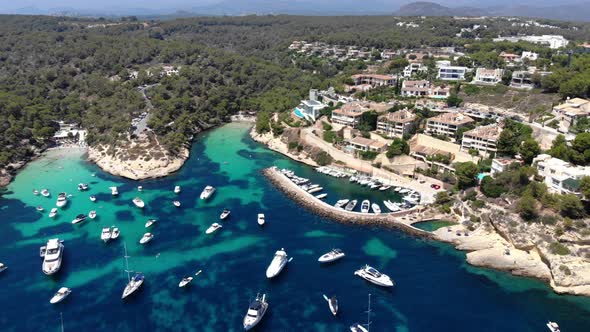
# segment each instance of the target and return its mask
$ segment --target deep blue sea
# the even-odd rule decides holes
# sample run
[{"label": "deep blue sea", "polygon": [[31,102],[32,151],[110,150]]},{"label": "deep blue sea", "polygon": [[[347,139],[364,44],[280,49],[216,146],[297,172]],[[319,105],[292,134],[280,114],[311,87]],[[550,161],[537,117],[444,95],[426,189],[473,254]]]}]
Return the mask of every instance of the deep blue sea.
[{"label": "deep blue sea", "polygon": [[[368,294],[372,295],[371,331],[549,331],[544,324],[549,320],[557,321],[565,332],[590,332],[590,298],[556,295],[542,282],[466,265],[463,254],[448,245],[413,237],[394,230],[344,225],[314,215],[291,201],[261,175],[260,170],[271,165],[290,168],[324,187],[331,203],[341,198],[398,199],[392,194],[378,193],[317,173],[310,167],[298,164],[252,141],[245,124],[230,124],[198,136],[192,148],[191,157],[179,172],[167,178],[136,182],[108,175],[76,153],[53,152],[27,166],[8,187],[8,191],[0,200],[0,261],[10,267],[0,275],[0,325],[3,331],[59,331],[62,312],[65,331],[239,331],[250,300],[259,292],[265,292],[271,308],[256,331],[348,331],[349,324],[367,321],[366,311]],[[39,248],[54,236],[64,240],[65,254],[63,266],[57,275],[49,277],[42,274]],[[370,264],[393,278],[398,285],[392,289],[381,289],[354,276],[353,272],[364,264]],[[122,243],[127,245],[130,269],[146,274],[146,281],[142,289],[125,301],[119,299],[127,280]],[[265,271],[275,251],[283,247],[293,259],[277,279],[266,280]],[[68,205],[54,220],[47,216],[60,190],[73,194]],[[343,249],[347,257],[332,265],[320,267],[316,258],[335,247]],[[205,235],[205,231],[218,217],[223,208],[231,209],[232,215],[214,235]],[[101,228],[112,225],[121,228],[121,238],[105,244],[100,239]],[[159,220],[151,230],[155,239],[146,246],[138,244],[148,218]],[[61,286],[72,287],[73,293],[62,303],[51,305],[48,300]],[[340,304],[339,316],[332,316],[321,294],[338,296]],[[78,226],[70,223],[76,214],[96,210],[99,216]],[[194,274],[198,269],[203,271],[188,288],[178,289],[178,283],[183,276]],[[214,185],[218,190],[208,202],[197,199],[205,185]],[[148,206],[142,211],[132,205],[131,199],[141,196]],[[33,189],[48,188],[53,195],[49,198],[32,195]],[[266,214],[267,224],[262,228],[257,225],[256,216],[260,211]],[[78,182],[90,183],[88,192],[76,191]],[[108,187],[118,185],[120,196],[112,198]],[[182,186],[182,194],[174,195],[174,185]],[[183,204],[179,209],[171,204],[176,198]],[[36,206],[44,206],[44,213],[35,211]],[[136,192],[137,185],[145,187],[143,193]],[[90,202],[89,195],[96,195],[98,201]]]}]

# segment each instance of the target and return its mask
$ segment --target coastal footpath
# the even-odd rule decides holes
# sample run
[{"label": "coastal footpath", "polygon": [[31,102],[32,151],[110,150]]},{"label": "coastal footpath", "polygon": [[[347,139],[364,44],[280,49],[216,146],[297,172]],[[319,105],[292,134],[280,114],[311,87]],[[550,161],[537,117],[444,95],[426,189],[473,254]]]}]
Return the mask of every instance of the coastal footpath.
[{"label": "coastal footpath", "polygon": [[[431,208],[422,206],[415,209],[393,213],[367,214],[346,211],[323,202],[299,187],[278,170],[273,167],[263,170],[263,174],[280,190],[297,203],[316,214],[338,222],[362,226],[375,226],[399,229],[409,234],[452,244],[456,249],[467,252],[466,260],[471,265],[509,272],[514,275],[535,278],[548,282],[556,293],[590,296],[590,271],[586,258],[573,255],[563,256],[551,253],[548,246],[537,245],[534,236],[539,230],[521,233],[521,235],[510,234],[507,227],[511,220],[503,211],[483,211],[480,223],[474,227],[466,227],[457,215],[444,215]],[[440,228],[432,233],[416,228],[412,224],[431,220],[444,220],[458,222],[454,225]]]}]

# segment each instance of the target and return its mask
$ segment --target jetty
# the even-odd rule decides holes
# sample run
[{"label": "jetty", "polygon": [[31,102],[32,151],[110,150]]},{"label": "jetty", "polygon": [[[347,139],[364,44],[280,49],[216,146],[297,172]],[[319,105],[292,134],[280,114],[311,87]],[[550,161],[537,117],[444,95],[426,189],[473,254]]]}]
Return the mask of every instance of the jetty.
[{"label": "jetty", "polygon": [[331,205],[315,197],[292,182],[289,178],[279,171],[277,167],[271,167],[262,170],[263,175],[274,185],[297,203],[302,206],[318,215],[343,223],[347,223],[362,226],[378,226],[399,229],[410,234],[426,238],[435,239],[435,234],[418,228],[412,224],[427,221],[445,219],[449,219],[451,216],[438,213],[425,206],[417,206],[411,209],[395,212],[377,214],[348,211]]}]

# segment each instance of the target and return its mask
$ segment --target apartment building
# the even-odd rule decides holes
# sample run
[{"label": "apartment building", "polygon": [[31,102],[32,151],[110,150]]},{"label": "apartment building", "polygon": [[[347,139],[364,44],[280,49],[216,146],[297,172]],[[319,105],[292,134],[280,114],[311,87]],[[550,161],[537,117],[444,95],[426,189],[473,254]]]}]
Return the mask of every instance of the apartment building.
[{"label": "apartment building", "polygon": [[367,74],[358,74],[351,77],[356,85],[360,85],[367,84],[373,86],[395,86],[397,82],[397,77],[392,75]]},{"label": "apartment building", "polygon": [[388,137],[402,137],[406,134],[409,134],[414,123],[416,119],[416,115],[408,110],[405,109],[383,115],[378,118],[377,125],[377,132],[384,135]]},{"label": "apartment building", "polygon": [[454,140],[458,129],[474,122],[472,118],[461,113],[443,113],[439,115],[428,119],[426,126],[426,133],[433,135],[439,135],[446,136]]},{"label": "apartment building", "polygon": [[497,152],[497,142],[502,130],[501,126],[497,124],[493,124],[491,125],[478,127],[474,129],[464,132],[462,140],[462,150],[467,151],[474,149],[478,151],[481,156],[489,156]]},{"label": "apartment building", "polygon": [[580,181],[582,177],[590,175],[590,167],[576,166],[557,158],[554,158],[546,154],[541,154],[534,158],[532,164],[538,171],[538,175],[542,177],[550,192],[562,194],[574,194],[580,196]]},{"label": "apartment building", "polygon": [[343,125],[348,126],[354,128],[358,127],[360,120],[362,114],[369,109],[358,103],[348,103],[350,104],[343,105],[340,109],[336,109],[332,111],[331,121],[334,123]]},{"label": "apartment building", "polygon": [[363,152],[370,151],[379,153],[384,152],[387,148],[387,144],[383,142],[358,136],[353,138],[348,141],[348,147],[353,150]]},{"label": "apartment building", "polygon": [[404,97],[424,97],[438,99],[442,99],[447,98],[450,94],[450,88],[443,86],[433,86],[429,81],[425,80],[405,80],[402,82],[401,95]]}]

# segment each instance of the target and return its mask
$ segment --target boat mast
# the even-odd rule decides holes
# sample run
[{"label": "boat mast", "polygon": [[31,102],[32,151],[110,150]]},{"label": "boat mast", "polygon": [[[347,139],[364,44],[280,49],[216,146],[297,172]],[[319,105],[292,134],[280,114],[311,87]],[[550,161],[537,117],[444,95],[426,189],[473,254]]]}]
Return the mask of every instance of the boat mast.
[{"label": "boat mast", "polygon": [[130,272],[128,264],[128,258],[131,257],[127,255],[126,244],[124,241],[124,251],[125,255],[124,256],[126,264],[126,267],[125,272],[127,272],[128,276],[128,280],[130,283],[131,278],[130,277]]},{"label": "boat mast", "polygon": [[367,325],[367,331],[371,330],[370,329],[371,320],[370,322],[371,306],[371,295],[369,292],[368,297],[368,303],[367,318],[367,322],[366,327]]},{"label": "boat mast", "polygon": [[64,332],[63,315],[63,314],[64,313],[60,312],[61,328],[61,332]]}]

